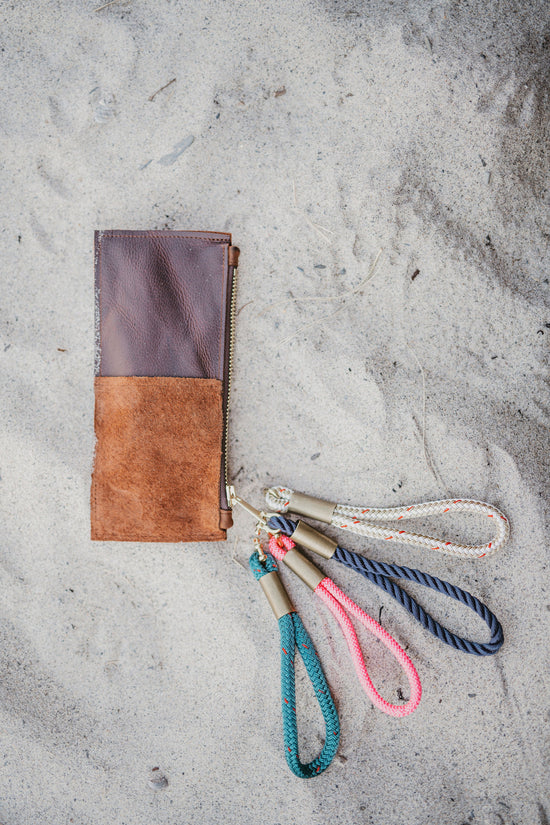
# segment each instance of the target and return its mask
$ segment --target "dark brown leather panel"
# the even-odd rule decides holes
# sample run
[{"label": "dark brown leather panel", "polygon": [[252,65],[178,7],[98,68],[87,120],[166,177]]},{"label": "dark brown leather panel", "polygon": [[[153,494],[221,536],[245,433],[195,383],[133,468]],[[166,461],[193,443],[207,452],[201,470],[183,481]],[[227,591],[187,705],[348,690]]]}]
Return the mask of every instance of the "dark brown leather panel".
[{"label": "dark brown leather panel", "polygon": [[232,236],[223,233],[161,231],[110,230],[96,232],[96,278],[99,348],[96,374],[103,376],[171,376],[223,379],[224,359],[224,340],[228,300],[228,255]]},{"label": "dark brown leather panel", "polygon": [[222,435],[222,384],[220,380],[170,377],[125,377],[101,376],[95,378],[95,429],[97,440],[91,494],[92,540],[185,542],[221,540],[226,539],[226,532],[220,528],[219,481]]}]

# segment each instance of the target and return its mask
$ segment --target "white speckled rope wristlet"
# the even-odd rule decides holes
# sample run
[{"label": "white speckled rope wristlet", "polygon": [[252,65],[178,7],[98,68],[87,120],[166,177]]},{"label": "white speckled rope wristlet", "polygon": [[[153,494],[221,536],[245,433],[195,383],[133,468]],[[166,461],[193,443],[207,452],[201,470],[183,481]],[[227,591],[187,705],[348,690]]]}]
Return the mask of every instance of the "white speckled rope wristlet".
[{"label": "white speckled rope wristlet", "polygon": [[[282,513],[291,512],[310,517],[342,529],[368,537],[423,547],[462,558],[479,558],[493,554],[502,548],[509,536],[510,530],[508,519],[495,507],[485,502],[460,499],[435,501],[390,508],[374,508],[350,506],[328,502],[282,487],[276,486],[266,491],[266,500],[269,508]],[[466,545],[409,532],[401,528],[400,522],[405,519],[415,519],[448,513],[465,513],[487,517],[494,519],[495,537],[487,543],[480,545]],[[395,527],[377,526],[386,522],[395,522]]]}]

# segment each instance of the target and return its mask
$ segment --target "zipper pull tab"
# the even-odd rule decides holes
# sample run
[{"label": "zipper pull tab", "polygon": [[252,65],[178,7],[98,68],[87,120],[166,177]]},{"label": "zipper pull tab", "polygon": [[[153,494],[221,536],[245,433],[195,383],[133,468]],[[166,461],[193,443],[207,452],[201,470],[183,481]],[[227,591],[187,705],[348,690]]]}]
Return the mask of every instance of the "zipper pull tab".
[{"label": "zipper pull tab", "polygon": [[228,263],[229,267],[238,268],[238,262],[240,251],[238,247],[234,246],[230,246],[228,252]]}]

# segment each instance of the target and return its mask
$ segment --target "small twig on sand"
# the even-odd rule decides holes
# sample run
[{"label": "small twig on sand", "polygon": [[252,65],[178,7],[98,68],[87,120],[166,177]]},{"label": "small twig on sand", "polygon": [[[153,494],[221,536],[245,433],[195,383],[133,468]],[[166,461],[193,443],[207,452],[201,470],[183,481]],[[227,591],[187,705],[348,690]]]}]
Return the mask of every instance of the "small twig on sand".
[{"label": "small twig on sand", "polygon": [[161,92],[163,91],[175,82],[176,82],[176,77],[175,77],[171,79],[171,80],[161,87],[150,96],[149,95],[148,101],[152,102],[157,95]]},{"label": "small twig on sand", "polygon": [[[323,297],[316,297],[299,299],[288,299],[295,303],[307,301],[337,301],[342,300],[344,303],[335,310],[317,321],[315,320],[298,328],[292,335],[280,341],[279,346],[291,340],[303,331],[315,325],[320,325],[329,318],[342,311],[346,307],[345,299],[360,292],[364,287],[374,276],[377,264],[384,249],[380,248],[376,257],[368,272],[367,276],[355,287],[345,292],[340,295]],[[275,304],[269,305],[274,306]]]},{"label": "small twig on sand", "polygon": [[245,570],[247,570],[247,568],[245,564],[236,557],[237,539],[237,537],[235,537],[232,555],[231,560],[236,564]]},{"label": "small twig on sand", "polygon": [[323,296],[309,296],[301,298],[296,298],[292,297],[281,301],[277,301],[270,304],[259,313],[258,318],[267,313],[271,308],[275,306],[279,307],[286,303],[319,302],[328,302],[342,300],[354,294],[359,293],[369,280],[372,278],[383,248],[380,248],[375,260],[370,269],[366,277],[355,287],[339,295]]},{"label": "small twig on sand", "polygon": [[429,464],[426,452],[426,440],[425,436],[426,424],[426,397],[425,374],[424,370],[414,350],[406,340],[405,342],[406,346],[412,354],[420,371],[422,380],[422,396],[423,400],[422,407],[422,435],[423,447],[427,463]]},{"label": "small twig on sand", "polygon": [[108,0],[110,1],[106,3],[99,7],[94,9],[94,12],[98,12],[114,4],[115,3],[121,1],[119,0]]},{"label": "small twig on sand", "polygon": [[330,243],[330,238],[326,236],[334,234],[334,233],[318,224],[314,223],[302,209],[298,206],[296,194],[296,184],[294,179],[293,181],[293,194],[294,206],[303,216],[308,224],[314,231],[318,233],[325,242]]},{"label": "small twig on sand", "polygon": [[426,438],[426,391],[425,372],[415,352],[406,340],[405,344],[412,354],[420,371],[422,379],[422,392],[423,396],[422,409],[422,425],[421,430],[413,414],[413,419],[421,435],[424,455],[428,467],[436,480],[446,492],[446,487],[440,475],[436,469],[427,447]]},{"label": "small twig on sand", "polygon": [[313,326],[322,324],[322,323],[335,315],[343,309],[344,309],[345,305],[343,305],[327,315],[323,316],[319,321],[315,320],[298,328],[294,333],[286,338],[281,340],[278,345],[286,344],[302,332],[308,329]]},{"label": "small twig on sand", "polygon": [[249,305],[254,303],[254,299],[253,299],[243,304],[236,313],[235,317],[238,317],[243,310]]}]

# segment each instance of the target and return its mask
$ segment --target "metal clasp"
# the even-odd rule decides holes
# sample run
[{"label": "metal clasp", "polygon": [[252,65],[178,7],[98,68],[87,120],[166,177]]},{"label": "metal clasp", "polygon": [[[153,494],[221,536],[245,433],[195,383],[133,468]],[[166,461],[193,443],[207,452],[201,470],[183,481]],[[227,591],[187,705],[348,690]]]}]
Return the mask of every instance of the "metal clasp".
[{"label": "metal clasp", "polygon": [[273,529],[268,526],[268,521],[272,514],[259,510],[237,495],[233,486],[228,485],[227,490],[228,497],[231,505],[238,504],[251,515],[256,521],[256,535],[254,541],[261,563],[266,557],[261,546],[260,539],[260,533],[263,529],[269,535],[277,535],[282,532],[278,529]]}]

